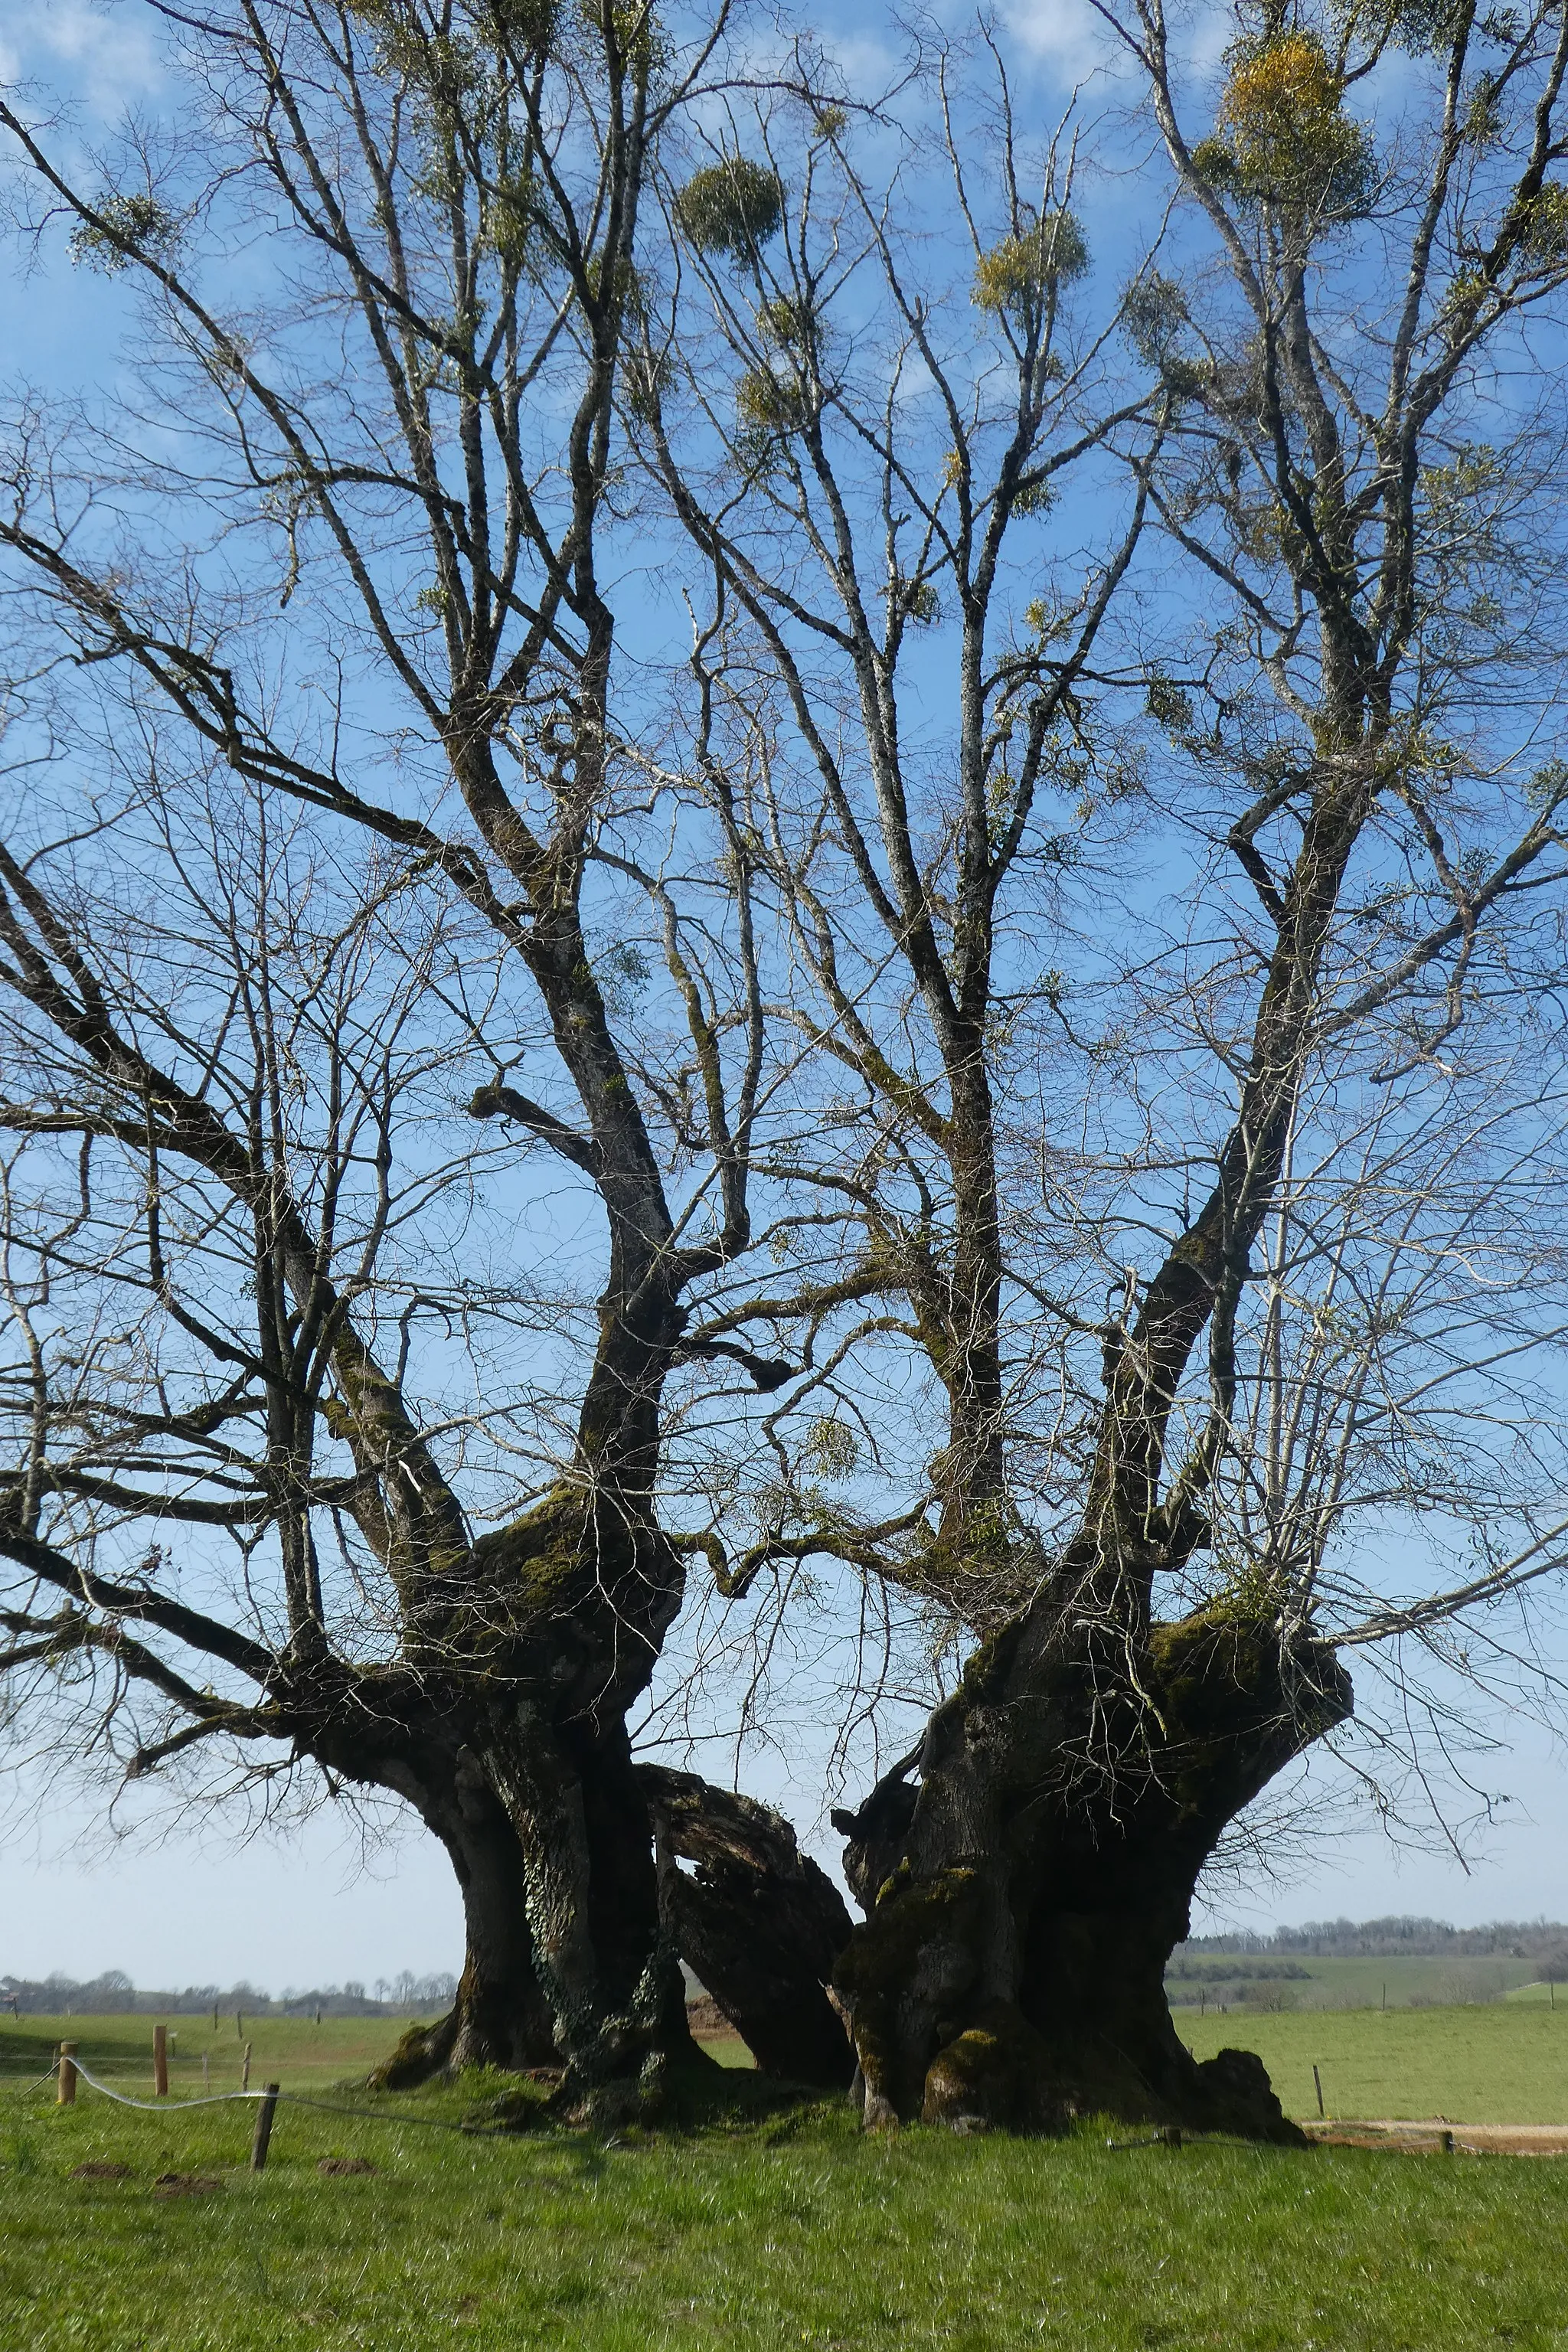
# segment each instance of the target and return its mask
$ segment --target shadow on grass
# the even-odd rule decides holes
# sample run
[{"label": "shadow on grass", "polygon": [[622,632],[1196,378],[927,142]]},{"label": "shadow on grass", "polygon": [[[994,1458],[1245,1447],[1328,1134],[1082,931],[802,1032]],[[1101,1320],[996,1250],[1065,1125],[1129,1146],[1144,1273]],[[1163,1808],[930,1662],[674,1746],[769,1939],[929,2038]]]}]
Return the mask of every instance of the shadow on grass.
[{"label": "shadow on grass", "polygon": [[[788,2136],[809,2120],[843,2107],[843,2095],[721,2065],[698,2053],[695,2059],[670,2065],[654,2089],[617,2082],[584,2095],[565,2085],[552,2089],[528,2079],[504,2078],[492,2092],[486,2078],[465,2077],[460,2087],[470,2095],[462,2119],[465,2130],[482,2136],[546,2133],[602,2139],[610,2135],[625,2140],[748,2133],[770,2125],[769,2137]],[[487,2095],[472,2097],[483,2084]]]}]

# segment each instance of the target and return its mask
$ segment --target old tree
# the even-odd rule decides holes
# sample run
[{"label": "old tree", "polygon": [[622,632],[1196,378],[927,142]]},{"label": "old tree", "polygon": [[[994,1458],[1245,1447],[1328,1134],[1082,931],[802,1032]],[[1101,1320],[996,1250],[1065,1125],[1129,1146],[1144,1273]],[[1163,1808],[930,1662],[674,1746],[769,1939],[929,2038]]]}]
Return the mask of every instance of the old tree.
[{"label": "old tree", "polygon": [[[469,1925],[458,2006],[396,2068],[561,2061],[570,2108],[606,2113],[692,2062],[673,1960],[685,1956],[779,2074],[862,2082],[866,2114],[1046,2127],[1083,2107],[1288,2134],[1256,2059],[1193,2063],[1172,2029],[1161,1979],[1205,1863],[1283,1767],[1351,1718],[1350,1648],[1429,1712],[1529,1664],[1521,1616],[1560,1563],[1562,1248],[1561,426],[1552,368],[1568,256],[1561,92],[1568,11],[1241,12],[1218,75],[1190,88],[1158,7],[1103,17],[1119,112],[1046,139],[993,44],[921,49],[886,105],[801,48],[758,70],[755,27],[510,0],[238,5],[168,24],[179,107],[84,171],[26,92],[0,108],[39,266],[68,257],[140,338],[139,406],[16,399],[5,482],[12,769],[0,867],[7,1455],[0,1470],[12,1717],[206,1797],[223,1780],[384,1790],[413,1805],[451,1853]],[[861,1925],[767,1808],[635,1758],[629,1720],[659,1675],[665,1721],[766,1720],[773,1646],[802,1611],[835,1612],[900,1669],[821,1682],[822,1723],[896,1731],[913,1687],[938,1701],[918,1740],[840,1825]],[[1091,249],[1089,191],[1119,187],[1121,257]]]},{"label": "old tree", "polygon": [[[638,440],[673,511],[721,586],[728,715],[766,883],[802,976],[788,1013],[852,1078],[866,1249],[896,1272],[930,1380],[921,1516],[875,1569],[981,1638],[914,1751],[841,1826],[850,1881],[869,1913],[837,1970],[874,2122],[898,2116],[1042,2125],[1084,2105],[1288,2132],[1255,2059],[1194,2064],[1173,2031],[1161,1984],[1199,1872],[1238,1812],[1352,1704],[1338,1649],[1432,1628],[1559,1564],[1550,1360],[1561,1297],[1552,1196],[1561,1077],[1554,1010],[1564,787],[1557,741],[1561,418],[1538,377],[1522,402],[1508,379],[1552,318],[1568,254],[1561,98],[1568,16],[1240,14],[1218,96],[1188,100],[1158,6],[1108,23],[1168,158],[1174,225],[1096,316],[1075,140],[1026,151],[1000,59],[984,82],[936,58],[931,173],[945,173],[945,285],[921,217],[872,184],[841,111],[775,109],[729,132],[736,191],[771,171],[791,205],[722,226],[684,205],[700,259],[661,318],[648,306]],[[1431,1527],[1435,1590],[1406,1611],[1382,1605],[1369,1553],[1398,1524]],[[1117,723],[1136,677],[1157,736]],[[1147,373],[1117,373],[1108,341],[1118,326]]]},{"label": "old tree", "polygon": [[[738,1289],[758,1151],[791,1135],[800,1097],[766,1046],[744,848],[725,818],[672,848],[658,762],[617,722],[616,625],[599,556],[617,465],[612,400],[652,148],[710,65],[722,16],[677,47],[637,13],[250,5],[169,26],[180,100],[163,141],[126,146],[79,188],[24,98],[4,110],[29,202],[86,274],[136,290],[148,414],[68,426],[36,402],[14,419],[5,537],[19,565],[14,782],[0,891],[6,1017],[11,1456],[4,1471],[13,1674],[41,1673],[108,1717],[135,1774],[236,1745],[404,1798],[447,1848],[466,1901],[468,1954],[456,2011],[395,2064],[566,2063],[569,2102],[656,2093],[668,2056],[692,2058],[668,1917],[678,1847],[737,1845],[800,1899],[808,1968],[791,2048],[771,1980],[789,1956],[738,1954],[737,2005],[762,1999],[788,2072],[850,2071],[820,1979],[846,1926],[841,1900],[778,1822],[697,1823],[692,1787],[661,1785],[666,1902],[626,1724],[680,1606],[689,1549],[657,1513],[667,1384],[689,1366],[678,1412],[700,1422],[701,1385],[776,1389],[791,1365],[748,1344],[758,1316],[829,1315],[858,1283]],[[628,1017],[648,971],[600,877],[616,853],[647,908],[668,992],[639,1026]],[[527,1240],[554,1192],[555,1245]]]}]

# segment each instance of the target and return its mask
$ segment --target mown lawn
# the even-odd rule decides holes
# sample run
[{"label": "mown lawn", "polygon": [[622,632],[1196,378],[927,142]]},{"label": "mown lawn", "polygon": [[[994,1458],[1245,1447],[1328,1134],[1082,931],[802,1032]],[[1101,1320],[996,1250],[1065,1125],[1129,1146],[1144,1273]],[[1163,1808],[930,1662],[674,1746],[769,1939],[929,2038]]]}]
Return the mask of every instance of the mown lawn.
[{"label": "mown lawn", "polygon": [[[428,2352],[437,2346],[569,2347],[569,2352],[799,2352],[799,2347],[1072,2347],[1072,2352],[1221,2345],[1265,2352],[1352,2347],[1387,2352],[1568,2346],[1568,2162],[1424,2157],[1321,2149],[1303,2155],[1211,2143],[1110,2153],[1101,2130],[1059,2144],[958,2137],[918,2129],[868,2141],[839,2105],[601,2144],[579,2135],[474,2140],[416,2125],[462,2111],[462,2091],[377,2103],[396,2121],[356,2121],[284,2105],[265,2174],[247,2170],[250,2109],[128,2114],[84,2095],[72,2111],[14,2086],[0,2092],[0,2346],[9,2352]],[[156,2176],[172,2170],[221,2180],[211,2194],[159,2195]],[[327,2156],[369,2158],[374,2174],[323,2176]],[[72,2179],[86,2161],[128,2165],[124,2179]]]}]

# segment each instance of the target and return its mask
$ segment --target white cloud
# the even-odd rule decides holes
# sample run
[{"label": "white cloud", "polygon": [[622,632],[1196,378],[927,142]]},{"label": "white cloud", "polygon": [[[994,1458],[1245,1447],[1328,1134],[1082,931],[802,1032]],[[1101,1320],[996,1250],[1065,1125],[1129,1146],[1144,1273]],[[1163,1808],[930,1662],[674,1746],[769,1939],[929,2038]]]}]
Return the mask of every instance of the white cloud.
[{"label": "white cloud", "polygon": [[[1123,84],[1136,70],[1131,53],[1090,0],[1013,0],[1004,20],[1024,49],[1067,89],[1091,82]],[[1211,0],[1194,0],[1194,5],[1179,14],[1173,9],[1171,51],[1180,83],[1205,82],[1214,73],[1236,28],[1232,8]]]},{"label": "white cloud", "polygon": [[126,104],[153,94],[164,79],[152,12],[132,5],[93,4],[93,0],[50,0],[12,27],[0,57],[0,72],[6,80],[22,80],[48,85],[105,122],[118,118]]},{"label": "white cloud", "polygon": [[1024,0],[1005,11],[1006,26],[1032,58],[1067,87],[1075,87],[1093,78],[1115,78],[1125,69],[1125,53],[1089,0]]}]

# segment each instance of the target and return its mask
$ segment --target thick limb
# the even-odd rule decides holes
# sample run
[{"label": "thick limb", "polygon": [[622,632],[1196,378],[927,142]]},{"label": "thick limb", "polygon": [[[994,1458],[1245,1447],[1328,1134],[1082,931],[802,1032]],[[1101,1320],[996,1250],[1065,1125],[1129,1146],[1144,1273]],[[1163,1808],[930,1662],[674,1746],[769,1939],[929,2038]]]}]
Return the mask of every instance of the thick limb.
[{"label": "thick limb", "polygon": [[[637,1773],[654,1821],[659,1862],[660,1895],[670,1936],[684,1958],[752,2050],[763,2073],[790,2081],[843,2088],[851,2081],[856,2060],[827,1990],[834,1966],[852,1930],[843,1899],[821,1868],[799,1852],[794,1831],[782,1815],[749,1798],[718,1789],[691,1775],[645,1764]],[[696,1865],[690,1874],[679,1868],[681,1859]]]}]

